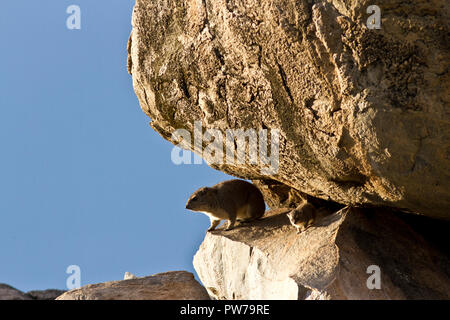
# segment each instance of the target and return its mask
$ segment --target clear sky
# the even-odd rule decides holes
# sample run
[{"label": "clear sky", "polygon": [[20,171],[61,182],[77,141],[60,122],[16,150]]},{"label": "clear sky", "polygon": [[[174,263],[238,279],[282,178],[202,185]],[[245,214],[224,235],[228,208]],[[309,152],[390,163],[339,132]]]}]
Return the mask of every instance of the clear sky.
[{"label": "clear sky", "polygon": [[[132,87],[132,80],[126,69],[126,46],[131,27],[133,0],[37,0],[1,1],[0,8],[0,147],[0,283],[7,283],[23,291],[52,288],[66,289],[66,268],[70,265],[81,266],[81,285],[122,279],[126,271],[141,276],[173,270],[187,270],[193,272],[192,259],[209,225],[208,217],[183,209],[188,196],[199,187],[215,184],[230,177],[205,165],[174,165],[169,158],[173,145],[161,138],[148,124],[150,119],[142,112]],[[73,4],[81,7],[81,30],[70,30],[66,28],[67,7]]]}]

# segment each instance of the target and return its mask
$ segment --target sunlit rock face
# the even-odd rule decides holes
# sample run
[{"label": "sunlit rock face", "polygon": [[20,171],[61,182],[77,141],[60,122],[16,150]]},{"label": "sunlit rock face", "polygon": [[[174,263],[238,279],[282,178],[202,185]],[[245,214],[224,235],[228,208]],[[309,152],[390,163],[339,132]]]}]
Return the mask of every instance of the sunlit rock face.
[{"label": "sunlit rock face", "polygon": [[193,274],[185,271],[171,271],[144,277],[136,277],[118,281],[113,281],[95,284],[86,285],[78,289],[70,290],[59,296],[56,300],[210,300],[206,291],[194,278]]},{"label": "sunlit rock face", "polygon": [[[345,204],[390,206],[425,215],[448,219],[450,204],[449,60],[448,35],[449,8],[446,1],[377,1],[381,11],[381,29],[367,29],[369,1],[225,0],[137,0],[132,19],[133,28],[128,47],[128,66],[141,107],[151,119],[151,126],[165,138],[175,143],[171,133],[183,127],[193,134],[195,121],[201,121],[203,129],[279,129],[279,169],[271,175],[262,174],[258,164],[210,164],[215,168],[236,176],[258,181],[271,205],[277,207],[290,188],[312,196]],[[204,144],[196,147],[199,153],[205,148]],[[194,145],[184,146],[194,150]]]},{"label": "sunlit rock face", "polygon": [[446,237],[444,232],[438,238],[430,239],[426,235],[436,231],[436,223],[424,217],[418,217],[421,221],[411,221],[388,210],[378,209],[345,209],[335,212],[329,212],[318,219],[313,226],[297,235],[295,228],[290,224],[285,212],[275,211],[270,212],[261,220],[253,223],[241,225],[230,231],[219,230],[208,233],[196,254],[193,261],[196,272],[211,297],[215,299],[269,299],[318,300],[394,300],[417,299],[450,299],[449,257],[445,242]]}]

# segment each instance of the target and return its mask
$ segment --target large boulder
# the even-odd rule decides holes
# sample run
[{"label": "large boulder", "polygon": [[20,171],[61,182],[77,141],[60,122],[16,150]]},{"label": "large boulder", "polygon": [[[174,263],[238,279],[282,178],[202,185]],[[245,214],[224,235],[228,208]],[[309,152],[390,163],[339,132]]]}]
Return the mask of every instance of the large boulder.
[{"label": "large boulder", "polygon": [[206,291],[194,278],[193,274],[185,271],[173,271],[140,278],[130,278],[126,280],[108,282],[96,284],[90,284],[77,289],[70,290],[60,296],[55,300],[210,300]]},{"label": "large boulder", "polygon": [[[253,223],[241,225],[230,231],[219,230],[208,233],[194,257],[194,267],[203,284],[214,299],[391,299],[399,300],[408,299],[450,299],[450,282],[449,255],[446,246],[446,229],[440,230],[431,219],[421,217],[421,221],[412,221],[386,210],[364,209],[350,209],[346,208],[329,215],[322,215],[314,226],[299,234],[290,223],[285,213],[279,210],[268,214],[261,220]],[[441,236],[428,237],[430,232],[442,232]]]},{"label": "large boulder", "polygon": [[[367,0],[331,1],[290,0],[137,0],[132,19],[133,27],[129,43],[128,67],[141,108],[151,119],[151,126],[167,140],[178,143],[172,136],[175,130],[182,128],[194,133],[194,121],[201,121],[203,129],[214,128],[224,133],[226,129],[279,129],[279,169],[272,174],[262,174],[260,164],[210,164],[215,168],[239,177],[257,180],[270,206],[281,207],[291,189],[311,196],[348,205],[382,205],[440,218],[450,219],[450,124],[449,34],[450,8],[446,0],[418,1],[382,0],[375,2],[381,8],[381,29],[367,29],[368,14],[366,10],[374,2]],[[189,144],[184,147],[201,152],[206,147]]]}]

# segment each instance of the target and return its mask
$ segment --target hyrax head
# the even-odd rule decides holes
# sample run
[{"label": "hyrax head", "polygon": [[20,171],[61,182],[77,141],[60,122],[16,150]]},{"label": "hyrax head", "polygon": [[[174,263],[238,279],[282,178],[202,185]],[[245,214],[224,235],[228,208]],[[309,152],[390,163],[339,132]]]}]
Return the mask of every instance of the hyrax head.
[{"label": "hyrax head", "polygon": [[302,211],[297,209],[294,209],[287,213],[287,216],[292,224],[296,224],[300,219],[301,217]]},{"label": "hyrax head", "polygon": [[193,211],[197,211],[210,212],[216,206],[217,200],[216,198],[217,194],[217,190],[212,188],[204,187],[194,192],[187,201],[186,208]]}]

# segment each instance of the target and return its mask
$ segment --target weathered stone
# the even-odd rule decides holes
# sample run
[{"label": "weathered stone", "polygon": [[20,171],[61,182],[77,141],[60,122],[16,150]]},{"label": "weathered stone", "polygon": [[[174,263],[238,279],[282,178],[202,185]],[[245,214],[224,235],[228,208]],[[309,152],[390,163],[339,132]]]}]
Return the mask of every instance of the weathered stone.
[{"label": "weathered stone", "polygon": [[207,300],[209,297],[206,291],[194,278],[193,274],[185,271],[174,271],[170,272],[160,273],[151,276],[133,279],[86,285],[78,289],[71,290],[58,297],[57,300],[190,300]]},{"label": "weathered stone", "polygon": [[52,289],[49,289],[45,290],[35,290],[27,292],[26,294],[35,300],[54,300],[59,296],[66,292],[65,290]]},{"label": "weathered stone", "polygon": [[[133,29],[130,37],[128,67],[133,79],[133,85],[143,111],[152,119],[151,126],[170,142],[174,130],[184,128],[192,133],[194,121],[202,121],[203,128],[217,128],[224,132],[227,128],[248,129],[280,129],[280,166],[277,174],[263,176],[258,165],[214,164],[214,168],[236,176],[259,181],[269,204],[279,208],[291,189],[319,198],[349,205],[376,205],[389,206],[430,216],[449,219],[450,197],[450,128],[449,29],[450,13],[447,1],[441,0],[408,2],[397,0],[381,0],[376,3],[381,9],[381,30],[370,30],[366,27],[368,0],[333,1],[289,0],[137,0],[132,19]],[[274,192],[269,186],[278,186]]]},{"label": "weathered stone", "polygon": [[35,290],[25,293],[6,284],[0,284],[0,300],[53,300],[57,297],[65,292],[64,290],[51,289],[43,290]]},{"label": "weathered stone", "polygon": [[32,300],[32,298],[26,294],[17,289],[13,288],[13,287],[6,284],[0,284],[0,300]]},{"label": "weathered stone", "polygon": [[[219,230],[207,234],[194,258],[194,266],[203,284],[214,299],[450,299],[450,282],[449,255],[432,244],[400,217],[392,212],[372,209],[344,209],[330,215],[322,215],[314,226],[299,234],[280,210],[271,212],[263,219],[253,223],[241,225],[230,231]],[[373,274],[367,273],[368,267],[374,265],[380,268],[380,289],[368,289],[367,280]],[[428,219],[422,217],[421,225]],[[440,240],[446,238],[443,233]]]}]

